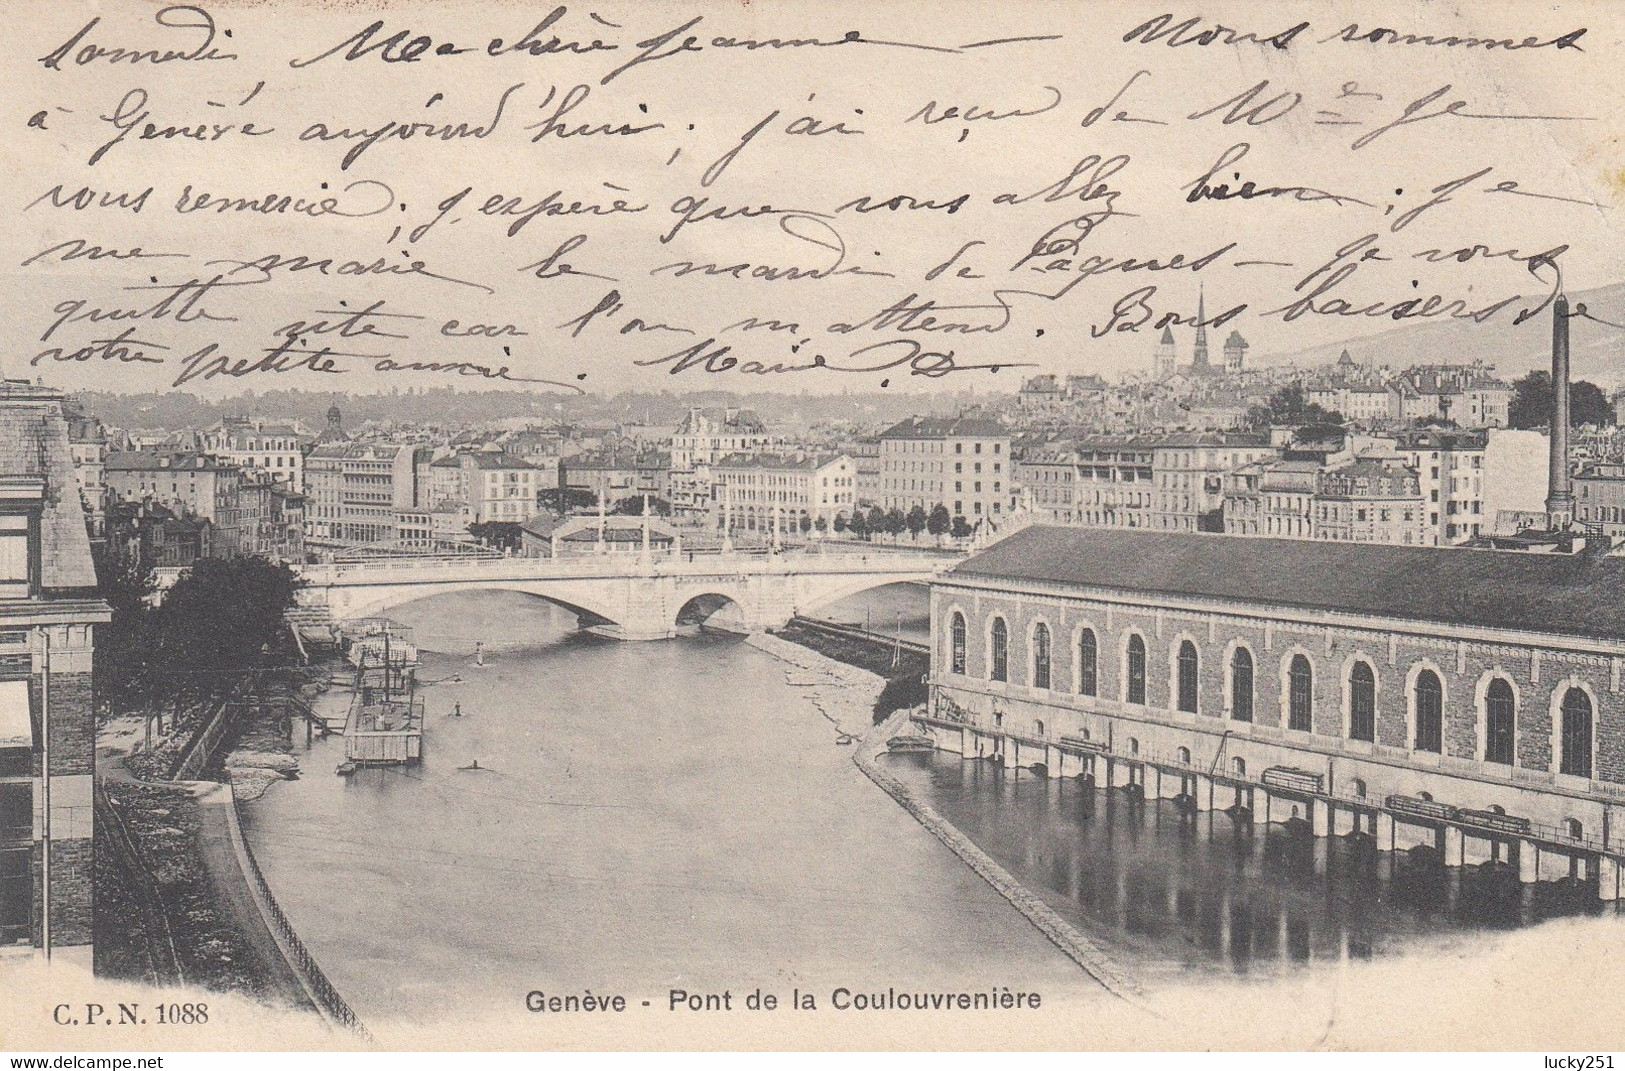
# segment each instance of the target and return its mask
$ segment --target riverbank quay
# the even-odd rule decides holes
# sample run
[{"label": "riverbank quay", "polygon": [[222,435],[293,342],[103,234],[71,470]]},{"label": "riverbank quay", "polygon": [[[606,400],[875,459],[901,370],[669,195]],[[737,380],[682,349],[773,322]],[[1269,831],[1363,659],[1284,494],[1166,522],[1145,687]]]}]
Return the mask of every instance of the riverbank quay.
[{"label": "riverbank quay", "polygon": [[105,810],[114,842],[97,881],[115,901],[136,907],[140,919],[134,927],[120,925],[129,915],[105,912],[100,915],[107,954],[98,954],[97,971],[110,977],[141,978],[160,984],[185,983],[244,996],[281,1007],[315,1012],[330,1024],[367,1036],[344,1001],[332,988],[282,914],[241,831],[240,803],[260,797],[271,783],[299,776],[291,742],[296,721],[311,724],[310,704],[324,688],[332,667],[319,665],[281,672],[277,696],[249,692],[246,679],[198,717],[172,720],[172,732],[149,743],[143,719],[134,716],[108,721],[98,737],[98,805]]},{"label": "riverbank quay", "polygon": [[841,731],[856,738],[853,760],[859,770],[971,869],[1108,993],[1141,1008],[1141,989],[1108,955],[1024,886],[1017,879],[884,768],[879,758],[887,752],[889,739],[910,729],[913,710],[897,710],[877,724],[872,719],[873,702],[884,680],[876,674],[775,635],[753,634],[745,642],[791,665],[786,680],[806,687],[809,704]]},{"label": "riverbank quay", "polygon": [[872,701],[872,718],[876,722],[896,710],[924,703],[927,697],[924,678],[929,668],[929,655],[910,646],[888,643],[837,627],[799,618],[772,634],[777,638],[811,650],[833,661],[866,671],[879,680],[881,685]]}]

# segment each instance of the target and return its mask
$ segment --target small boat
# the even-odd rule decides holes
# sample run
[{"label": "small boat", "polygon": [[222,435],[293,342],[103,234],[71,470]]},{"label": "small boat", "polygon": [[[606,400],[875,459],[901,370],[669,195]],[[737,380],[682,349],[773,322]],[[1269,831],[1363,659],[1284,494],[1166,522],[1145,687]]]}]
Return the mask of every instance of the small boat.
[{"label": "small boat", "polygon": [[481,766],[476,758],[468,764],[458,767],[460,771],[486,772],[491,768]]},{"label": "small boat", "polygon": [[922,735],[902,734],[889,739],[887,743],[888,750],[892,752],[922,752],[935,750],[935,745],[932,738]]},{"label": "small boat", "polygon": [[347,776],[354,773],[358,768],[358,764],[352,761],[347,761],[343,762],[337,767],[335,772],[340,775]]}]

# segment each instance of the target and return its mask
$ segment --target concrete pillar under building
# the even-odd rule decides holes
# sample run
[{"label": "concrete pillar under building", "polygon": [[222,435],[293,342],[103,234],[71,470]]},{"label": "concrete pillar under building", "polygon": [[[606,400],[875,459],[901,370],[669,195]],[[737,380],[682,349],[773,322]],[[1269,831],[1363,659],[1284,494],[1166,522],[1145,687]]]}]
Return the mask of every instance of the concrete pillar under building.
[{"label": "concrete pillar under building", "polygon": [[1020,742],[1007,737],[1003,742],[1002,752],[1003,766],[1007,769],[1020,767]]},{"label": "concrete pillar under building", "polygon": [[1621,871],[1619,859],[1609,856],[1598,856],[1597,861],[1598,883],[1598,900],[1606,902],[1617,902],[1621,897]]},{"label": "concrete pillar under building", "polygon": [[1127,788],[1133,783],[1133,770],[1129,763],[1119,760],[1113,760],[1107,759],[1108,773],[1111,788]]},{"label": "concrete pillar under building", "polygon": [[1211,778],[1196,774],[1193,778],[1195,809],[1200,812],[1211,811],[1214,805],[1214,788]]},{"label": "concrete pillar under building", "polygon": [[1314,841],[1311,847],[1313,872],[1317,875],[1323,875],[1327,873],[1329,862],[1330,844],[1328,838],[1319,835]]},{"label": "concrete pillar under building", "polygon": [[962,757],[970,757],[976,754],[974,735],[968,728],[960,728],[959,733],[959,752]]},{"label": "concrete pillar under building", "polygon": [[1324,838],[1330,835],[1332,806],[1328,800],[1309,800],[1310,820],[1312,834],[1317,838]]},{"label": "concrete pillar under building", "polygon": [[1451,825],[1446,825],[1439,831],[1438,847],[1446,867],[1458,867],[1464,864],[1464,833],[1461,828]]},{"label": "concrete pillar under building", "polygon": [[1375,817],[1375,837],[1377,848],[1380,852],[1387,853],[1393,851],[1395,846],[1395,824],[1392,815],[1385,812],[1378,812]]},{"label": "concrete pillar under building", "polygon": [[1192,781],[1188,774],[1181,771],[1169,774],[1170,787],[1169,792],[1170,798],[1179,798],[1189,795],[1192,791]]},{"label": "concrete pillar under building", "polygon": [[1520,882],[1524,884],[1533,884],[1539,880],[1539,863],[1540,849],[1534,841],[1522,840],[1517,843],[1518,869]]}]

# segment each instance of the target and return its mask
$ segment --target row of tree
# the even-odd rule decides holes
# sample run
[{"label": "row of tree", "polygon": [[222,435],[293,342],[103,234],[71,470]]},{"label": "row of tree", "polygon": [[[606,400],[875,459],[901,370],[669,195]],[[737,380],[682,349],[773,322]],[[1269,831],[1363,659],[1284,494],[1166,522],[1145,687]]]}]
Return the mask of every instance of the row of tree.
[{"label": "row of tree", "polygon": [[877,505],[867,511],[855,510],[850,519],[843,515],[837,516],[834,526],[837,533],[848,532],[860,538],[871,538],[876,535],[900,535],[906,531],[916,540],[923,531],[935,536],[951,535],[956,538],[966,538],[972,534],[972,528],[963,516],[952,516],[945,504],[937,503],[929,513],[918,503],[905,512],[898,508],[884,509]]}]

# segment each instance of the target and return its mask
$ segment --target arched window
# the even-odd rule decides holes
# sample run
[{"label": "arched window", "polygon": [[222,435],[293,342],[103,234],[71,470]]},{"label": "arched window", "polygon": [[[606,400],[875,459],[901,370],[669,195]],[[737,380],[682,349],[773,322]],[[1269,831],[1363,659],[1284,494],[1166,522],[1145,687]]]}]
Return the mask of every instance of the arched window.
[{"label": "arched window", "polygon": [[1363,798],[1367,792],[1367,787],[1366,782],[1362,779],[1356,778],[1351,781],[1351,791],[1353,796],[1357,798]]},{"label": "arched window", "polygon": [[1041,689],[1049,689],[1051,685],[1051,647],[1050,632],[1047,625],[1040,623],[1035,626],[1033,634],[1033,651],[1032,686]]},{"label": "arched window", "polygon": [[1079,634],[1078,649],[1077,680],[1079,693],[1086,696],[1096,696],[1098,692],[1097,659],[1097,638],[1092,629],[1084,628]]},{"label": "arched window", "polygon": [[1132,704],[1144,705],[1146,701],[1146,648],[1143,640],[1137,633],[1129,637],[1127,652],[1126,701]]},{"label": "arched window", "polygon": [[1196,713],[1198,709],[1198,655],[1194,644],[1187,640],[1181,643],[1177,655],[1177,708],[1183,712]]},{"label": "arched window", "polygon": [[1506,679],[1497,677],[1491,680],[1485,693],[1485,761],[1510,765],[1514,763],[1515,699],[1511,685]]},{"label": "arched window", "polygon": [[967,661],[967,629],[963,613],[955,612],[951,624],[951,673],[963,675],[966,671]]},{"label": "arched window", "polygon": [[1237,720],[1250,722],[1253,717],[1254,683],[1253,676],[1254,663],[1250,651],[1244,647],[1237,647],[1233,653],[1231,661],[1231,707],[1232,717]]},{"label": "arched window", "polygon": [[1003,617],[995,617],[991,630],[990,679],[996,681],[1008,681],[1008,629]]},{"label": "arched window", "polygon": [[1191,753],[1189,747],[1179,747],[1176,752],[1177,762],[1183,765],[1190,765],[1191,759]]},{"label": "arched window", "polygon": [[1234,756],[1231,763],[1233,776],[1240,778],[1246,776],[1246,764],[1244,759],[1239,756]]},{"label": "arched window", "polygon": [[1312,731],[1313,686],[1313,671],[1307,657],[1302,654],[1295,654],[1290,663],[1288,673],[1288,728],[1301,731]]},{"label": "arched window", "polygon": [[1439,677],[1432,670],[1422,670],[1416,678],[1413,691],[1415,719],[1414,750],[1438,753],[1442,751],[1442,722],[1443,690]]},{"label": "arched window", "polygon": [[1561,773],[1590,778],[1592,770],[1592,705],[1589,697],[1581,688],[1571,687],[1564,695],[1561,706]]},{"label": "arched window", "polygon": [[1375,731],[1375,675],[1368,663],[1358,660],[1351,669],[1349,682],[1350,704],[1349,737],[1355,740],[1373,742]]}]

